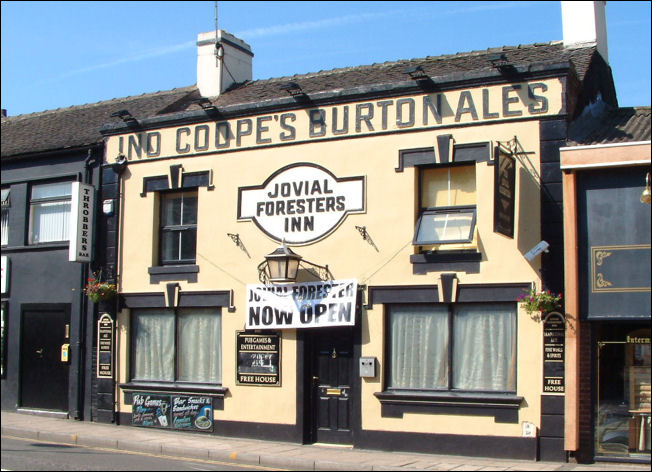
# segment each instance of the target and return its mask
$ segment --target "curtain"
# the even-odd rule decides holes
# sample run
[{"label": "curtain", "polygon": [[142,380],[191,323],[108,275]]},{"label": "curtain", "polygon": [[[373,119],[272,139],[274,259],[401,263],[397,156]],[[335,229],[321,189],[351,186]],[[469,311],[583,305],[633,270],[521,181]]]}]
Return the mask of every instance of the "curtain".
[{"label": "curtain", "polygon": [[515,391],[516,317],[513,304],[467,305],[462,304],[456,307],[453,323],[453,388],[465,390],[500,391]]},{"label": "curtain", "polygon": [[1,213],[1,245],[8,245],[8,230],[9,212],[8,208],[2,208]]},{"label": "curtain", "polygon": [[221,313],[212,309],[189,309],[179,311],[179,331],[178,340],[179,344],[178,361],[180,381],[203,383],[221,384]]},{"label": "curtain", "polygon": [[173,310],[160,309],[158,310],[135,310],[131,313],[134,318],[134,334],[132,338],[135,345],[133,369],[133,380],[174,381],[174,332],[175,316]]},{"label": "curtain", "polygon": [[71,206],[71,201],[55,201],[53,202],[33,203],[31,206],[32,217],[31,218],[31,235],[30,242],[35,243],[40,243],[56,241],[65,241],[69,239],[69,225]]},{"label": "curtain", "polygon": [[391,345],[390,375],[389,386],[393,388],[420,389],[436,389],[447,388],[448,368],[448,311],[446,306],[428,305],[392,305],[389,309]]}]

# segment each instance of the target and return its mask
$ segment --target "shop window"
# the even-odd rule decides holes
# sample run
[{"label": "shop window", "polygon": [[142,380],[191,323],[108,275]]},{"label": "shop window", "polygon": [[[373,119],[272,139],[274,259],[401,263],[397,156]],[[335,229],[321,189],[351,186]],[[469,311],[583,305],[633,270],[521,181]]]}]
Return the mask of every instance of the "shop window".
[{"label": "shop window", "polygon": [[651,349],[649,328],[631,330],[631,326],[604,326],[598,329],[596,393],[597,405],[595,419],[595,448],[597,457],[624,457],[650,460],[652,430],[651,425]]},{"label": "shop window", "polygon": [[65,241],[69,241],[69,223],[70,219],[72,186],[70,182],[59,182],[33,185],[31,189],[29,231],[29,244],[35,244]]},{"label": "shop window", "polygon": [[186,382],[198,384],[222,384],[221,310],[212,308],[202,308],[166,309],[157,309],[133,309],[132,314],[132,343],[133,349],[132,380],[136,382],[140,381],[153,382]]},{"label": "shop window", "polygon": [[[454,244],[459,244],[463,247],[472,247],[475,239],[476,215],[476,195],[475,164],[466,164],[462,165],[452,165],[420,169],[420,189],[419,202],[420,212],[416,225],[413,244],[419,246],[432,246],[436,249],[455,249]],[[439,245],[448,245],[443,248]]]},{"label": "shop window", "polygon": [[10,188],[3,188],[1,191],[1,245],[4,246],[8,244],[9,217],[10,199]]},{"label": "shop window", "polygon": [[196,259],[197,221],[197,212],[198,202],[196,190],[170,193],[161,193],[160,239],[160,259],[161,265],[194,264]]},{"label": "shop window", "polygon": [[402,304],[388,305],[388,330],[389,368],[387,372],[387,390],[491,392],[496,393],[515,392],[516,386],[516,311],[514,303],[497,304]]}]

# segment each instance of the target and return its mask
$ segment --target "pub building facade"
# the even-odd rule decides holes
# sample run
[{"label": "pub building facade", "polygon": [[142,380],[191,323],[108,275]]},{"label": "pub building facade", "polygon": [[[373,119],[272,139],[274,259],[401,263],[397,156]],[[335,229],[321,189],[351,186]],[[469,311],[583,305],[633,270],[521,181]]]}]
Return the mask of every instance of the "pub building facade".
[{"label": "pub building facade", "polygon": [[572,328],[568,331],[567,344],[566,436],[567,449],[577,448],[586,459],[650,461],[650,201],[651,119],[649,107],[588,110],[571,125],[568,145],[561,149],[561,167],[563,175],[566,270],[565,277],[566,315]]},{"label": "pub building facade", "polygon": [[198,36],[198,87],[161,112],[140,120],[122,110],[123,123],[105,125],[105,167],[115,169],[115,213],[118,223],[115,271],[120,298],[105,332],[114,334],[104,364],[115,380],[115,418],[120,424],[309,443],[337,443],[369,448],[565,461],[578,450],[564,444],[566,322],[562,311],[539,321],[529,316],[518,301],[526,290],[564,290],[562,184],[559,148],[567,143],[569,122],[593,102],[617,106],[611,71],[599,44],[546,43],[363,66],[251,82],[252,53],[246,43],[221,30]]}]

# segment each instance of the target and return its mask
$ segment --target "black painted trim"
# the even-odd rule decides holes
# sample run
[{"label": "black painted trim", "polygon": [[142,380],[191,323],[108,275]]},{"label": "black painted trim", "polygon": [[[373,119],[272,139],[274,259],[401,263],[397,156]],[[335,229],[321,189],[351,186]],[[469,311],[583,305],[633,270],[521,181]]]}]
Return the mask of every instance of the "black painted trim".
[{"label": "black painted trim", "polygon": [[[436,162],[434,147],[419,148],[399,150],[398,166],[394,170],[398,173],[403,172],[405,168],[410,167],[426,166],[438,164],[447,165],[459,162],[491,162],[490,142],[479,142],[475,143],[454,144],[453,148],[453,158],[441,163]],[[438,138],[451,136],[453,135],[443,135],[436,137]]]},{"label": "black painted trim", "polygon": [[438,454],[529,460],[535,460],[537,456],[537,438],[532,438],[497,436],[441,434],[413,433],[366,430],[355,443],[355,447],[369,449],[378,449],[386,451],[405,451]]},{"label": "black painted trim", "polygon": [[[369,309],[375,304],[404,303],[439,303],[438,285],[406,285],[404,286],[369,286],[368,291],[368,301],[364,308]],[[514,302],[522,295],[524,290],[531,288],[531,283],[499,283],[495,284],[459,284],[457,303],[470,302]]]},{"label": "black painted trim", "polygon": [[476,250],[447,250],[431,251],[410,255],[410,262],[413,264],[436,263],[478,262],[482,262],[482,254]]},{"label": "black painted trim", "polygon": [[199,271],[199,265],[189,264],[187,265],[179,265],[157,266],[149,267],[148,272],[150,276],[150,283],[155,284],[164,281],[174,281],[183,280],[192,283],[197,283],[197,274]]},{"label": "black painted trim", "polygon": [[[168,175],[150,176],[143,178],[142,192],[140,194],[141,197],[145,197],[150,192],[184,189],[189,189],[201,187],[207,187],[208,190],[213,190],[214,186],[211,183],[211,171],[200,171],[184,173],[181,164],[170,165],[170,173],[171,183]],[[179,172],[181,175],[181,187],[178,186],[179,178]]]},{"label": "black painted trim", "polygon": [[158,382],[129,382],[119,384],[120,388],[125,391],[125,401],[131,404],[131,400],[127,401],[127,391],[130,394],[136,391],[142,391],[162,393],[170,393],[175,394],[179,393],[196,394],[208,394],[223,399],[230,390],[226,387],[215,385],[193,384]]},{"label": "black painted trim", "polygon": [[381,402],[381,413],[382,417],[402,418],[404,413],[411,412],[420,413],[480,416],[494,416],[496,423],[518,423],[518,410],[524,398],[510,393],[495,394],[485,393],[431,392],[409,392],[385,391],[373,393]]},{"label": "black painted trim", "polygon": [[[232,308],[232,290],[221,290],[219,291],[180,291],[178,303],[177,307],[225,307]],[[121,293],[122,301],[123,308],[166,308],[164,292],[148,292],[146,293]]]}]

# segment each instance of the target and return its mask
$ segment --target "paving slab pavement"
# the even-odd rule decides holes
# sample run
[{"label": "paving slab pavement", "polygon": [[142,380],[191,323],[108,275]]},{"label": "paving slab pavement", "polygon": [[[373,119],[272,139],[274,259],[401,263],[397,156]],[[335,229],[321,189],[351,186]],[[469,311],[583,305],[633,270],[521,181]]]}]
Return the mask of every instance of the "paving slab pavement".
[{"label": "paving slab pavement", "polygon": [[650,464],[612,463],[577,464],[573,463],[542,462],[415,453],[381,451],[321,445],[302,445],[284,442],[236,438],[204,434],[143,428],[124,425],[103,424],[7,411],[2,410],[1,415],[2,435],[35,440],[136,452],[145,452],[160,455],[273,467],[306,470],[416,470],[493,471],[554,471],[596,471],[621,470],[637,472],[650,470]]}]

